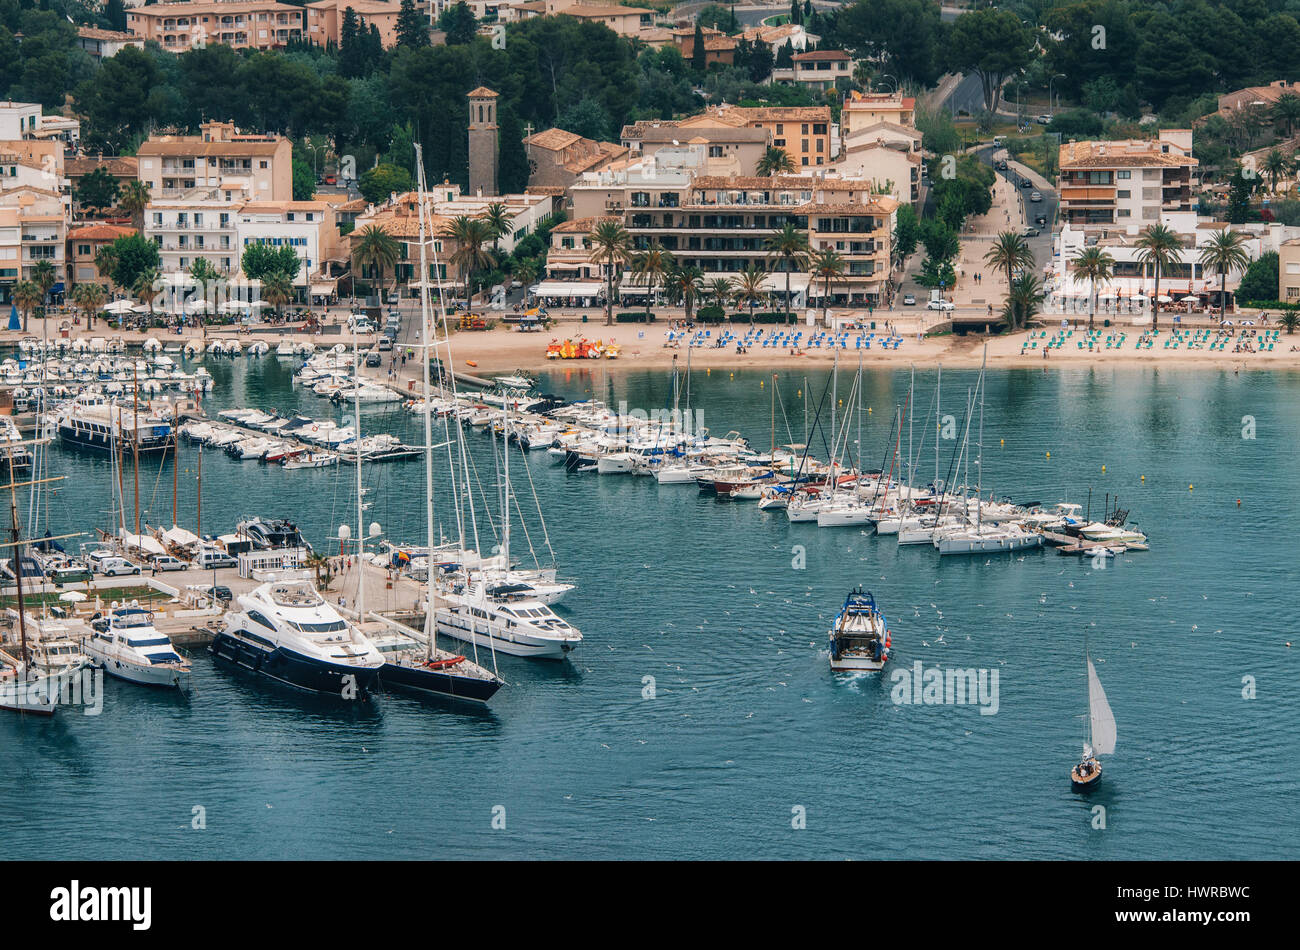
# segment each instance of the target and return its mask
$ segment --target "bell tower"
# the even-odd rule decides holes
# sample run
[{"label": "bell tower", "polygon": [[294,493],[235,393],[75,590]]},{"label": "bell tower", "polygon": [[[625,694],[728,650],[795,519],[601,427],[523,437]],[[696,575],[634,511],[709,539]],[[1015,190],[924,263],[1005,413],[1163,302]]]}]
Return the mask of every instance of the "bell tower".
[{"label": "bell tower", "polygon": [[469,110],[468,139],[469,187],[470,195],[496,196],[497,190],[498,153],[497,93],[485,87],[479,87],[468,93]]}]

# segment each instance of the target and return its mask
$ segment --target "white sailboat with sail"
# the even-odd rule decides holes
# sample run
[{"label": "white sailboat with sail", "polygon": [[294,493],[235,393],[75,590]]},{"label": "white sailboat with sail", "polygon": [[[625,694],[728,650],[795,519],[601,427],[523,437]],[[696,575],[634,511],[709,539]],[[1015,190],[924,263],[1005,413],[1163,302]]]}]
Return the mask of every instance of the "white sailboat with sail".
[{"label": "white sailboat with sail", "polygon": [[1081,762],[1071,770],[1072,785],[1077,790],[1085,790],[1096,786],[1101,779],[1102,767],[1096,756],[1113,754],[1117,736],[1115,719],[1090,656],[1086,656],[1089,712],[1088,740],[1084,742]]}]

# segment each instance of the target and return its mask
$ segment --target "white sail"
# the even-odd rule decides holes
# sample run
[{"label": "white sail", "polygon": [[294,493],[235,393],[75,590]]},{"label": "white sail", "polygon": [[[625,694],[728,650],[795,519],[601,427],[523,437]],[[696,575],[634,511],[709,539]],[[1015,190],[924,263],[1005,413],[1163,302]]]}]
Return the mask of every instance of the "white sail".
[{"label": "white sail", "polygon": [[1088,669],[1089,705],[1091,732],[1091,745],[1094,755],[1113,754],[1116,741],[1116,723],[1102,686],[1090,658],[1087,663]]}]

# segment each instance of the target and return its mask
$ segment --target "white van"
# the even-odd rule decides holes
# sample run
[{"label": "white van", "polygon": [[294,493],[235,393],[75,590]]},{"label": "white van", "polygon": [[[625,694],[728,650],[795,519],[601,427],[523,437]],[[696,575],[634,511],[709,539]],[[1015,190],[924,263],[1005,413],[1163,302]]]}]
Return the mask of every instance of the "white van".
[{"label": "white van", "polygon": [[88,559],[91,569],[95,572],[105,576],[134,575],[141,575],[141,568],[125,558],[115,555],[110,552],[93,552]]},{"label": "white van", "polygon": [[236,567],[238,563],[236,558],[222,551],[212,548],[203,548],[200,552],[196,561],[197,566],[203,570],[210,570],[218,568]]}]

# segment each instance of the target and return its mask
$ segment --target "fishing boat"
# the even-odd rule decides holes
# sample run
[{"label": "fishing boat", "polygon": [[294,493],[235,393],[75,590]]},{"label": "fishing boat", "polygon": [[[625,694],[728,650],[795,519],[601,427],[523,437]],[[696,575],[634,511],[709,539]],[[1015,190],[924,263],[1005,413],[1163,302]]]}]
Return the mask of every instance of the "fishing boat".
[{"label": "fishing boat", "polygon": [[92,664],[121,679],[144,685],[182,688],[191,674],[191,664],[177,653],[169,637],[155,628],[152,612],[141,607],[137,601],[112,603],[108,616],[91,621],[92,632],[85,645],[86,653]]},{"label": "fishing boat", "polygon": [[333,453],[324,452],[320,453],[303,453],[289,457],[283,457],[282,467],[287,470],[293,470],[311,468],[320,468],[334,465],[339,462],[339,456]]},{"label": "fishing boat", "polygon": [[1113,754],[1116,742],[1116,725],[1114,717],[1090,657],[1086,657],[1089,713],[1089,739],[1084,742],[1081,760],[1071,771],[1071,780],[1073,788],[1080,791],[1093,788],[1101,781],[1102,767],[1096,756]]},{"label": "fishing boat", "polygon": [[877,607],[872,594],[864,592],[860,586],[849,593],[829,632],[830,646],[830,666],[833,671],[881,671],[887,661],[891,640],[885,616]]}]

